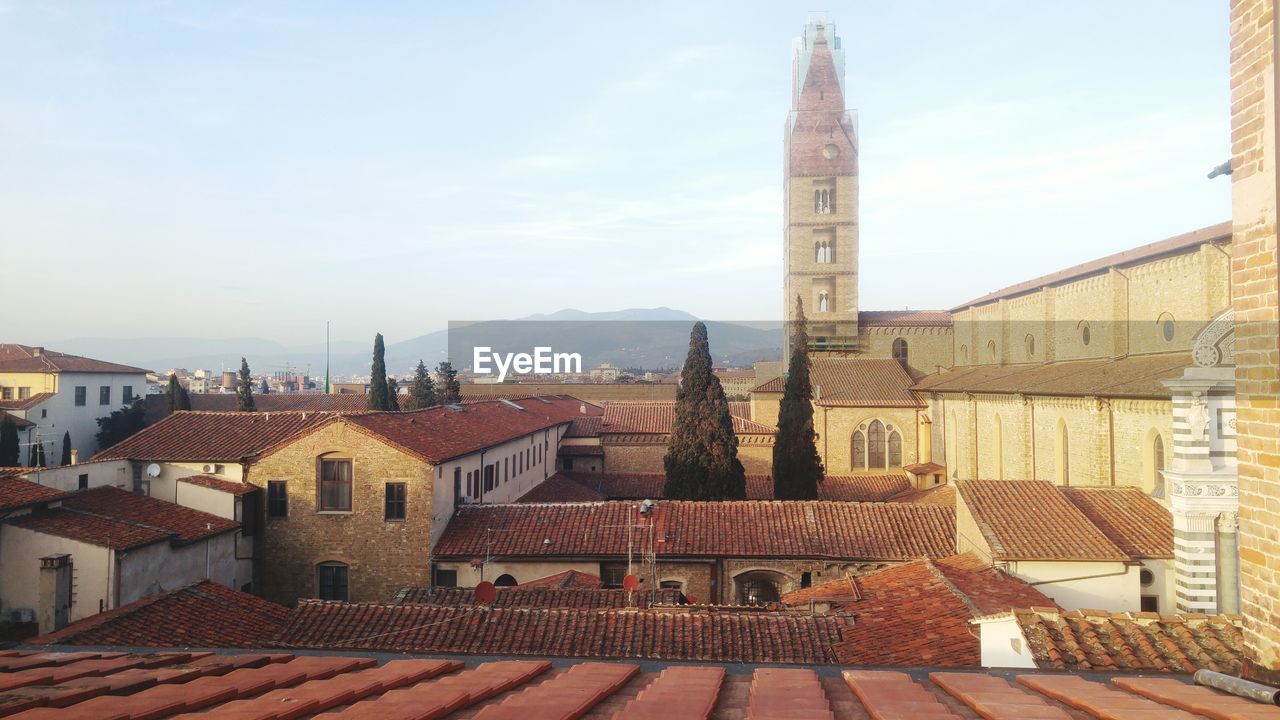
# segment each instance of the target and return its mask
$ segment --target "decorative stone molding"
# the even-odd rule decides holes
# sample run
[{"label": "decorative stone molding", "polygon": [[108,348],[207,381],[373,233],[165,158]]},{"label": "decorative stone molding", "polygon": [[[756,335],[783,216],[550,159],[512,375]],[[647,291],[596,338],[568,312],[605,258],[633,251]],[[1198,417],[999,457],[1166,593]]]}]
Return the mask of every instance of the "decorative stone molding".
[{"label": "decorative stone molding", "polygon": [[1228,308],[1212,320],[1197,336],[1193,344],[1192,355],[1195,364],[1200,367],[1235,366],[1235,339],[1234,334],[1235,326],[1232,308]]}]

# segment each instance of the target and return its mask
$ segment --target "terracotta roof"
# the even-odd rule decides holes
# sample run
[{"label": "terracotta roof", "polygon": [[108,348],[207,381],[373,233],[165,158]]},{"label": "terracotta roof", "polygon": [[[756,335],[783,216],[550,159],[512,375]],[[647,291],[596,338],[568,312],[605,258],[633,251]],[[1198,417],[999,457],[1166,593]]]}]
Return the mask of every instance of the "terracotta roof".
[{"label": "terracotta roof", "polygon": [[0,466],[0,479],[5,479],[15,477],[21,478],[35,471],[36,469],[24,466],[20,466],[6,467]]},{"label": "terracotta roof", "polygon": [[945,471],[945,466],[935,462],[926,462],[924,463],[914,463],[903,466],[903,470],[914,475],[925,475],[935,473],[940,473]]},{"label": "terracotta roof", "polygon": [[[655,524],[656,555],[663,557],[783,557],[889,561],[952,554],[955,540],[954,511],[944,507],[902,504],[807,501],[738,501],[708,502],[659,500],[650,514]],[[627,554],[627,523],[636,523],[635,502],[467,505],[458,507],[434,550],[437,558],[471,558],[491,554],[512,557],[597,557]],[[505,533],[487,533],[488,528],[503,528]]]},{"label": "terracotta roof", "polygon": [[758,385],[750,391],[754,393],[783,393],[785,390],[785,376],[779,376],[773,378]]},{"label": "terracotta roof", "polygon": [[1113,267],[1123,267],[1149,261],[1162,256],[1177,254],[1190,251],[1205,243],[1227,243],[1231,241],[1232,224],[1228,221],[1094,260],[998,290],[953,308],[953,313],[975,306],[1035,291],[1047,286],[1056,285],[1088,276],[1102,273]]},{"label": "terracotta roof", "polygon": [[858,323],[860,327],[952,327],[951,313],[944,311],[905,310],[899,311],[859,311]]},{"label": "terracotta roof", "polygon": [[824,664],[836,661],[832,648],[845,621],[837,617],[784,612],[711,612],[687,609],[675,611],[660,610],[497,608],[483,610],[425,605],[353,604],[305,600],[298,603],[276,639],[283,646],[336,648],[399,652],[536,656],[621,659],[632,658],[701,661]]},{"label": "terracotta roof", "polygon": [[[254,394],[255,411],[262,412],[358,412],[367,410],[367,396],[363,394],[346,393],[342,394],[304,393],[271,393],[266,395]],[[191,393],[190,398],[192,411],[203,412],[236,412],[236,395],[232,393]],[[167,398],[163,393],[145,396],[144,405],[144,421],[148,426],[168,416]]]},{"label": "terracotta roof", "polygon": [[67,495],[58,510],[19,517],[13,524],[34,531],[117,549],[127,549],[163,540],[184,544],[234,530],[241,526],[237,522],[165,501],[129,492],[110,486],[103,486]]},{"label": "terracotta roof", "polygon": [[1160,384],[1162,380],[1178,377],[1192,363],[1187,353],[1130,356],[1123,358],[1067,361],[1044,364],[986,365],[959,367],[925,376],[912,389],[923,392],[961,392],[1069,396],[1149,398],[1171,398],[1171,390]]},{"label": "terracotta roof", "polygon": [[1198,669],[1207,669],[1234,675],[1240,673],[1244,652],[1241,617],[1237,616],[1208,616],[1195,614],[1162,616],[1152,613],[1132,613],[1118,614],[1089,610],[1064,613],[1035,608],[1014,612],[1037,666],[1044,669],[1086,671],[1115,671],[1119,670],[1191,673]]},{"label": "terracotta roof", "polygon": [[92,359],[25,345],[10,343],[0,343],[0,372],[17,372],[55,373],[66,372],[93,373],[145,373],[150,372],[145,369]]},{"label": "terracotta roof", "polygon": [[[629,592],[621,589],[597,588],[564,588],[516,586],[498,588],[496,599],[491,606],[506,608],[567,608],[590,609],[619,608],[647,608],[650,604],[674,605],[682,601],[680,590],[658,589],[656,599],[650,591]],[[473,588],[449,587],[410,587],[399,590],[393,599],[396,604],[423,604],[453,607],[472,607],[477,605]]]},{"label": "terracotta roof", "polygon": [[[605,404],[600,433],[605,434],[669,434],[675,422],[676,415],[675,402],[610,402]],[[731,415],[735,434],[759,434],[772,435],[777,431],[774,427],[754,422],[741,415],[732,415],[734,405],[749,405],[749,403],[730,403]]]},{"label": "terracotta roof", "polygon": [[3,421],[6,417],[18,430],[22,430],[36,425],[37,424],[24,418],[13,414],[10,411],[0,410],[0,421]]},{"label": "terracotta roof", "polygon": [[593,501],[605,499],[600,493],[583,484],[578,482],[564,473],[559,473],[548,478],[531,489],[516,501],[523,503],[556,502],[572,502]]},{"label": "terracotta roof", "polygon": [[599,577],[571,569],[565,571],[522,583],[519,587],[530,588],[538,587],[555,588],[573,588],[586,589],[603,587],[603,582]]},{"label": "terracotta roof", "polygon": [[257,490],[256,486],[241,482],[231,481],[208,475],[195,475],[181,478],[176,481],[229,493],[237,496],[248,494]]},{"label": "terracotta roof", "polygon": [[27,398],[6,400],[0,400],[0,409],[7,410],[27,410],[55,396],[55,393],[49,392],[44,392],[31,395]]},{"label": "terracotta roof", "polygon": [[584,438],[599,437],[602,420],[602,415],[589,416],[574,418],[563,437],[568,438]]},{"label": "terracotta roof", "polygon": [[963,553],[935,560],[935,566],[947,581],[972,604],[972,608],[977,614],[987,615],[1016,608],[1035,607],[1057,608],[1058,604],[1025,581],[992,565],[973,553]]},{"label": "terracotta roof", "polygon": [[506,441],[569,422],[581,416],[581,401],[565,396],[544,396],[515,401],[505,400],[481,400],[454,407],[444,406],[405,412],[377,412],[342,416],[343,420],[382,438],[416,456],[433,463],[468,454]]},{"label": "terracotta roof", "polygon": [[59,500],[66,497],[67,493],[18,477],[32,471],[32,468],[0,468],[0,512],[5,512],[20,508]]},{"label": "terracotta roof", "polygon": [[955,486],[948,484],[942,484],[933,487],[921,489],[909,489],[889,498],[887,502],[895,502],[919,504],[928,504],[939,505],[954,508],[956,500]]},{"label": "terracotta roof", "polygon": [[751,420],[752,416],[751,401],[728,401],[730,413],[732,417],[741,418],[745,420]]},{"label": "terracotta roof", "polygon": [[1061,488],[1067,498],[1109,539],[1124,552],[1135,558],[1170,558],[1174,557],[1172,517],[1170,511],[1137,487]]},{"label": "terracotta roof", "polygon": [[165,461],[238,462],[299,433],[329,420],[333,415],[315,412],[209,413],[180,410],[115,445],[96,454],[94,460],[128,459]]},{"label": "terracotta roof", "polygon": [[[656,499],[662,497],[662,490],[665,483],[665,473],[611,473],[601,474],[579,473],[561,473],[578,485],[596,493],[597,498],[562,496],[551,490],[544,495],[550,501],[568,501],[592,499]],[[907,476],[895,474],[827,476],[818,487],[820,500],[867,502],[884,501],[910,488]],[[747,474],[747,500],[773,500],[773,481],[771,475]],[[520,502],[529,502],[523,497]]]},{"label": "terracotta roof", "polygon": [[877,407],[923,407],[922,403],[909,390],[913,384],[912,379],[897,361],[890,359],[834,358],[816,358],[812,361],[810,379],[816,404],[824,406]]},{"label": "terracotta roof", "polygon": [[80,620],[52,633],[30,640],[34,644],[104,645],[171,647],[243,647],[260,646],[277,632],[288,614],[287,608],[210,581],[204,581],[175,590],[147,597],[121,607]]},{"label": "terracotta roof", "polygon": [[[1127,561],[1132,558],[1110,541],[1052,482],[1035,480],[957,480],[957,485],[960,497],[968,508],[997,560]],[[1028,508],[1036,508],[1034,513],[1027,512]]]}]

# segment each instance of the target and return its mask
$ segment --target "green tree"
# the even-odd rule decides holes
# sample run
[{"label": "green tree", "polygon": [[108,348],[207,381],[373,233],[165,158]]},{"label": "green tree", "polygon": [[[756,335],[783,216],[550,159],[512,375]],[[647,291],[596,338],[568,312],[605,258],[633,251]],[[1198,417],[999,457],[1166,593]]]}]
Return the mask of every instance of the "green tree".
[{"label": "green tree", "polygon": [[699,321],[694,325],[691,335],[689,352],[682,370],[676,401],[676,416],[664,462],[666,477],[664,496],[670,499],[709,500],[742,499],[746,496],[745,471],[737,456],[738,440],[734,432],[728,402],[719,379],[713,374],[706,325]]},{"label": "green tree", "polygon": [[783,396],[780,403],[778,424],[773,451],[774,498],[780,500],[809,500],[818,498],[818,484],[823,480],[824,470],[816,445],[816,434],[814,428],[807,327],[801,299],[797,295],[796,306],[796,319],[793,324],[791,349]]},{"label": "green tree", "polygon": [[253,397],[253,383],[250,371],[246,358],[242,357],[241,366],[239,372],[236,403],[237,411],[246,412],[251,412],[255,411],[255,405]]},{"label": "green tree", "polygon": [[266,395],[270,393],[270,387],[267,378],[263,377],[260,383],[258,392],[262,395]]},{"label": "green tree", "polygon": [[415,369],[414,379],[403,404],[404,410],[413,410],[431,407],[436,404],[436,398],[434,382],[421,358]]},{"label": "green tree", "polygon": [[170,413],[181,410],[191,410],[190,398],[187,390],[181,385],[175,373],[169,376],[169,381],[166,393],[167,407]]},{"label": "green tree", "polygon": [[378,332],[375,337],[371,367],[370,389],[368,397],[367,407],[372,410],[389,410],[387,376],[385,362],[385,350],[383,336]]},{"label": "green tree", "polygon": [[387,378],[388,398],[387,409],[393,411],[398,411],[401,409],[399,405],[398,383],[395,378]]},{"label": "green tree", "polygon": [[65,431],[62,443],[62,453],[60,465],[65,466],[70,465],[72,461],[72,450],[71,439],[68,431]]},{"label": "green tree", "polygon": [[19,465],[20,459],[20,441],[17,426],[10,415],[0,412],[0,467],[15,467]]},{"label": "green tree", "polygon": [[[144,416],[144,403],[140,397],[130,405],[115,411],[109,415],[96,419],[99,429],[95,436],[99,448],[106,449],[115,445],[143,429],[145,425]],[[63,439],[67,448],[64,452],[64,456],[69,454],[69,435]],[[68,456],[64,464],[69,464]]]},{"label": "green tree", "polygon": [[461,388],[460,383],[457,379],[457,372],[452,366],[451,362],[446,360],[439,363],[437,370],[439,378],[439,388],[438,403],[443,404],[456,404],[461,402]]}]

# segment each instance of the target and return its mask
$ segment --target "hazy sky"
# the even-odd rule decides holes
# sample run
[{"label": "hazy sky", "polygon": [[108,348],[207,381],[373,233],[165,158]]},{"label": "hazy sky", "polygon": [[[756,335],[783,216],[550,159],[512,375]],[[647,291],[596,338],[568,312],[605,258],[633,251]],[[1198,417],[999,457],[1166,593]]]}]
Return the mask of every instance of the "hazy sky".
[{"label": "hazy sky", "polygon": [[[0,0],[0,235],[8,301],[1,340],[51,344],[68,337],[120,335],[261,336],[292,343],[320,341],[328,317],[338,338],[364,341],[379,329],[393,342],[443,327],[448,320],[511,317],[572,307],[590,311],[665,305],[715,319],[773,319],[781,316],[782,132],[789,99],[790,47],[813,3],[755,2],[71,3]],[[1227,4],[1223,0],[939,2],[858,2],[827,6],[847,51],[847,104],[858,110],[861,145],[861,308],[949,307],[1007,284],[1230,218],[1229,178],[1205,179],[1205,173],[1229,157]]]}]

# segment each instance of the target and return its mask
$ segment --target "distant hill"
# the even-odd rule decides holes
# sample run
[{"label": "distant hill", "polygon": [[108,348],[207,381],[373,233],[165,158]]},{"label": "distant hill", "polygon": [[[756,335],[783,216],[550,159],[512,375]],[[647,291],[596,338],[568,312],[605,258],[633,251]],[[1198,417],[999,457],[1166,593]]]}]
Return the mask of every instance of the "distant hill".
[{"label": "distant hill", "polygon": [[[595,313],[572,309],[533,315],[511,321],[490,321],[454,328],[453,340],[456,345],[478,340],[500,352],[530,352],[535,345],[549,345],[557,351],[582,353],[585,370],[606,361],[620,367],[637,366],[651,368],[680,366],[686,354],[690,329],[697,318],[690,313],[665,307],[628,309]],[[74,338],[49,344],[50,349],[143,367],[160,373],[175,367],[237,370],[241,356],[246,357],[255,373],[282,370],[289,366],[317,377],[324,374],[325,352],[324,343],[288,346],[265,338],[204,338],[151,336],[134,338]],[[711,321],[707,323],[713,356],[717,363],[745,366],[758,359],[781,359],[783,335],[780,323],[742,324]],[[420,358],[432,367],[447,357],[451,334],[446,329],[386,345],[388,372],[408,375]],[[372,332],[368,343],[345,341],[332,343],[330,357],[332,375],[368,374],[372,344]],[[470,346],[460,354],[470,366]]]}]

